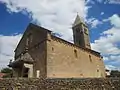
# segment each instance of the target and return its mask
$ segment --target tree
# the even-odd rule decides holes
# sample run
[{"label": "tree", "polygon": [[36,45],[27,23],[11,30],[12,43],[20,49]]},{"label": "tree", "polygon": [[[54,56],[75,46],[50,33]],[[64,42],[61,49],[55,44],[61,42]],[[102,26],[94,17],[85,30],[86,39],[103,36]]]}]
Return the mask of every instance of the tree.
[{"label": "tree", "polygon": [[110,76],[113,77],[120,77],[120,71],[116,70],[112,70]]},{"label": "tree", "polygon": [[6,74],[2,77],[4,78],[8,78],[12,77],[13,72],[12,69],[8,68],[4,68],[1,70],[1,74],[2,73]]}]

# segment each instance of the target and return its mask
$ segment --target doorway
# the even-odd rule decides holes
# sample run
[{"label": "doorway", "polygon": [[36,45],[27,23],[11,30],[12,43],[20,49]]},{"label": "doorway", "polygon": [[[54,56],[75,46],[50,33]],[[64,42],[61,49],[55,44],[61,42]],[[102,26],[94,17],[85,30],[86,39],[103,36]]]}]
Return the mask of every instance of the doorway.
[{"label": "doorway", "polygon": [[29,68],[24,67],[23,72],[23,77],[28,78]]}]

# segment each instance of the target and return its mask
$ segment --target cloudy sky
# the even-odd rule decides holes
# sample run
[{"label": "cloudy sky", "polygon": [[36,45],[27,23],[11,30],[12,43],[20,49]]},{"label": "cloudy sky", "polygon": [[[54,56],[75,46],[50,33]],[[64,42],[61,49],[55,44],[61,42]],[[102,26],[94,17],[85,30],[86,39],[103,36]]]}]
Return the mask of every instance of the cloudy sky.
[{"label": "cloudy sky", "polygon": [[44,27],[51,30],[52,31],[60,34],[61,38],[62,38],[68,41],[72,41],[72,30],[71,28],[77,14],[78,13],[82,20],[84,20],[87,24],[89,28],[92,49],[97,51],[101,53],[102,54],[104,58],[104,62],[106,66],[106,68],[111,69],[116,69],[120,70],[120,0],[0,0],[0,69],[6,66],[11,58],[12,60],[14,56],[14,50],[19,41],[22,36],[23,33],[30,22]]}]

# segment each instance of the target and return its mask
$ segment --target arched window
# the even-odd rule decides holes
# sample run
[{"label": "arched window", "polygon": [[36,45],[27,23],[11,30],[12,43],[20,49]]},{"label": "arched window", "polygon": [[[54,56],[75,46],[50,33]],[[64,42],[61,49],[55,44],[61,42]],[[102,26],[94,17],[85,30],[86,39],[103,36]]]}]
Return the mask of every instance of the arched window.
[{"label": "arched window", "polygon": [[74,50],[74,54],[76,58],[78,57],[77,54],[77,50]]},{"label": "arched window", "polygon": [[79,33],[80,31],[80,29],[78,28],[76,28],[76,33]]},{"label": "arched window", "polygon": [[26,44],[27,47],[32,41],[32,34],[31,33],[27,35]]},{"label": "arched window", "polygon": [[89,57],[91,63],[92,61],[91,55],[90,54]]},{"label": "arched window", "polygon": [[52,46],[52,51],[54,51],[54,48]]},{"label": "arched window", "polygon": [[79,40],[79,45],[81,45],[81,40]]}]

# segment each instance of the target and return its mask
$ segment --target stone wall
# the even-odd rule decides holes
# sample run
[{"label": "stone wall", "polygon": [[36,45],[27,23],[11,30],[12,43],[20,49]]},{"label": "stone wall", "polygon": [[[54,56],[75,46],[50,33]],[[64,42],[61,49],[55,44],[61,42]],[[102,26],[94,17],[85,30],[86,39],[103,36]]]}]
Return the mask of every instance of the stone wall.
[{"label": "stone wall", "polygon": [[57,38],[53,36],[52,35],[50,41],[47,41],[47,77],[52,78],[89,78],[93,77],[91,78],[105,77],[105,69],[103,61],[100,55],[99,56],[95,56],[97,55],[90,53],[92,52],[88,52],[88,51],[75,46],[76,45],[71,44],[67,42]]},{"label": "stone wall", "polygon": [[0,80],[0,90],[120,90],[120,78],[118,79],[119,78],[105,79],[26,79],[20,78],[22,79],[18,78],[20,79],[15,78],[17,79],[4,79]]},{"label": "stone wall", "polygon": [[[46,53],[46,45],[47,35],[48,31],[41,27],[31,24],[27,27],[27,28],[17,47],[15,51],[15,60],[21,60],[21,58],[23,55],[27,57],[27,60],[31,60],[30,61],[32,60],[28,58],[25,54],[26,54],[25,50],[26,48],[28,49],[27,52],[31,57],[34,63],[33,64],[33,77],[37,77],[37,70],[38,72],[39,70],[39,74],[38,76],[41,77],[46,77],[46,56],[47,58]],[[22,68],[18,67],[16,68],[19,68],[15,71],[14,72],[14,76],[17,77],[21,77],[22,75],[22,71],[25,71]],[[25,61],[24,58],[23,61]],[[15,67],[14,70],[16,69]],[[17,73],[19,74],[16,74]]]}]

